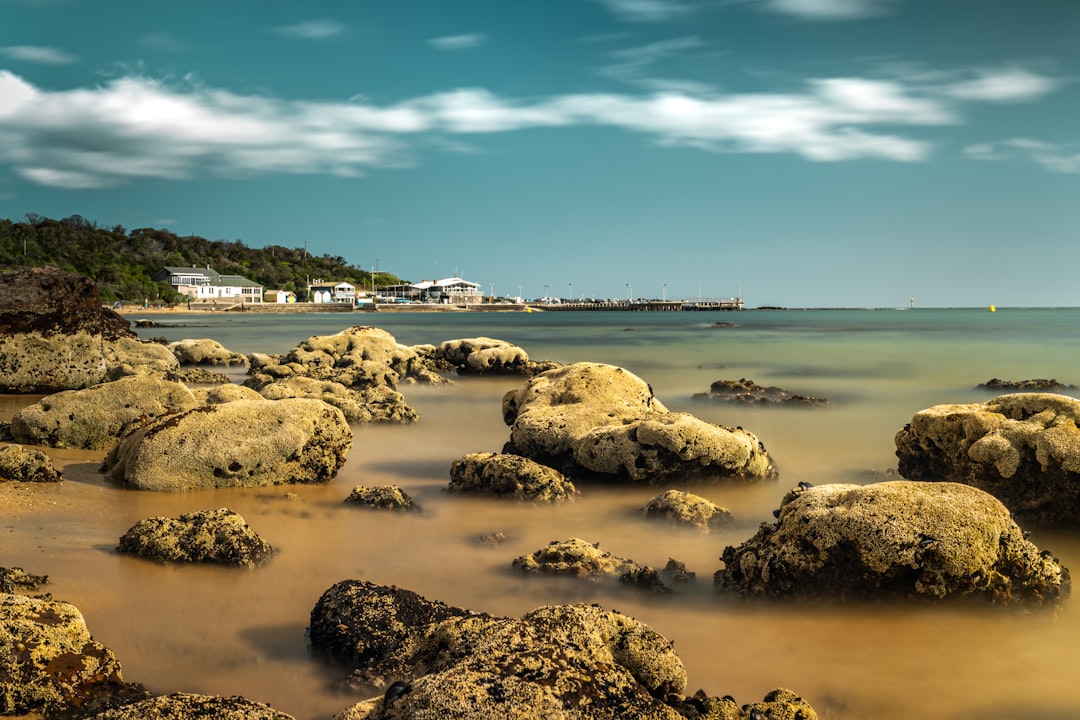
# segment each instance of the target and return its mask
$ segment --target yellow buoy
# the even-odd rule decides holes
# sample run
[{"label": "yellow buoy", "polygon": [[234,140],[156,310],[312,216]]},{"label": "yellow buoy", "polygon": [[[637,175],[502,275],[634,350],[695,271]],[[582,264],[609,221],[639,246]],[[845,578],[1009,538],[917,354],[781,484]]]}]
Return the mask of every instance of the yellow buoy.
[{"label": "yellow buoy", "polygon": [[989,307],[989,311],[992,312],[996,312],[996,308],[994,305],[990,305]]}]

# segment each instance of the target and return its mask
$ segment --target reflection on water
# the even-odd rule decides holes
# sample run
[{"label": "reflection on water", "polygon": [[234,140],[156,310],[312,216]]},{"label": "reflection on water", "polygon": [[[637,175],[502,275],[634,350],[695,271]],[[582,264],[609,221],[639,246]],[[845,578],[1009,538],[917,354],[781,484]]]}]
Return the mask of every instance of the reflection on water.
[{"label": "reflection on water", "polygon": [[[403,342],[437,342],[455,337],[511,335],[536,358],[597,359],[627,366],[650,382],[667,407],[754,431],[775,457],[782,479],[758,485],[688,487],[732,511],[735,523],[710,535],[643,520],[638,509],[662,489],[582,486],[579,500],[559,507],[536,507],[445,494],[450,463],[467,452],[499,450],[509,435],[500,415],[501,394],[521,383],[513,379],[469,379],[444,388],[403,387],[422,420],[411,427],[356,427],[354,446],[340,475],[328,485],[209,491],[174,495],[122,490],[98,474],[102,453],[48,450],[67,478],[57,486],[0,485],[0,563],[50,575],[48,592],[80,607],[95,638],[117,652],[127,680],[145,683],[153,692],[183,691],[246,696],[303,719],[327,718],[358,699],[331,689],[346,670],[325,666],[308,655],[305,632],[311,609],[322,592],[341,579],[356,578],[408,588],[435,600],[496,614],[519,615],[545,603],[596,602],[645,621],[671,640],[687,668],[691,687],[749,702],[780,686],[804,695],[825,719],[1073,718],[1080,716],[1071,670],[1080,659],[1078,614],[1071,604],[1059,613],[1026,613],[986,608],[741,603],[716,596],[710,582],[723,548],[749,538],[796,483],[850,482],[862,470],[895,467],[893,435],[917,410],[935,403],[986,399],[970,388],[992,376],[1069,378],[1064,358],[1032,368],[1025,354],[992,358],[978,354],[981,338],[942,348],[915,335],[897,343],[859,331],[860,341],[843,340],[844,350],[767,331],[769,336],[712,329],[707,341],[687,329],[646,328],[650,343],[610,340],[635,319],[622,318],[551,336],[534,328],[453,326],[434,330],[414,319],[390,329]],[[138,520],[220,507],[231,507],[280,552],[268,565],[254,570],[160,565],[114,553],[119,537]],[[573,535],[597,543],[612,553],[658,567],[675,557],[697,573],[697,582],[672,596],[645,597],[618,585],[518,576],[509,568],[512,558]],[[688,400],[718,378],[743,376],[815,396],[851,398],[824,409],[733,408]],[[342,504],[352,486],[399,483],[424,508],[420,514],[380,513]],[[254,318],[235,330],[237,340],[280,353],[304,337],[341,328],[299,329],[282,339]],[[1055,553],[1067,567],[1080,567],[1080,544],[1074,534],[1036,531],[1031,540]],[[5,419],[36,397],[0,398],[0,418]],[[506,542],[494,547],[478,544],[477,535],[505,532]],[[222,327],[208,327],[191,336],[213,336],[235,349]],[[586,335],[604,336],[607,346],[590,345]]]}]

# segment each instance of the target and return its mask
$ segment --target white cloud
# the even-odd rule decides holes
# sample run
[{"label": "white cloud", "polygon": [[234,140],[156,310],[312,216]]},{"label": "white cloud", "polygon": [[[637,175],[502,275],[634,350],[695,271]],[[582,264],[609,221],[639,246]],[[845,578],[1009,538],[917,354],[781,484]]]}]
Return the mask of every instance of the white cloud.
[{"label": "white cloud", "polygon": [[690,7],[682,3],[671,0],[598,0],[613,13],[622,19],[635,22],[661,22],[685,14],[690,11]]},{"label": "white cloud", "polygon": [[[1000,99],[1001,93],[956,94],[954,84],[916,79],[823,78],[809,81],[798,92],[725,94],[691,86],[641,93],[576,93],[527,100],[501,97],[485,89],[465,88],[423,96],[380,107],[358,96],[354,101],[326,102],[243,95],[192,83],[174,84],[137,75],[116,79],[102,86],[55,92],[38,89],[13,73],[0,70],[0,164],[36,183],[74,189],[117,186],[140,178],[187,179],[317,173],[353,177],[372,169],[410,165],[418,148],[475,147],[475,140],[462,145],[461,137],[539,128],[606,127],[650,137],[659,146],[689,147],[717,153],[788,153],[814,161],[839,161],[868,158],[907,162],[929,158],[934,144],[917,129],[962,123],[966,103]],[[969,149],[971,157],[989,157],[996,152],[1023,153],[1052,170],[1071,173],[1077,163],[1075,149],[1016,143]],[[1026,86],[1035,87],[1040,76],[1027,74]]]},{"label": "white cloud", "polygon": [[1018,159],[1034,162],[1052,172],[1073,174],[1080,173],[1080,143],[1059,144],[1026,138],[1018,138],[994,143],[983,143],[970,145],[965,148],[965,154],[974,159],[993,161],[1000,161]]},{"label": "white cloud", "polygon": [[58,48],[43,46],[20,45],[0,47],[0,52],[10,58],[19,61],[51,65],[71,64],[77,62],[78,58]]},{"label": "white cloud", "polygon": [[946,86],[944,90],[949,95],[964,100],[995,102],[1006,102],[1025,101],[1040,98],[1054,91],[1059,83],[1054,79],[1019,68],[1005,68],[993,71],[987,70],[977,71],[972,78],[956,81]]},{"label": "white cloud", "polygon": [[486,44],[487,40],[486,34],[478,33],[472,33],[434,38],[427,40],[428,44],[438,50],[451,51],[456,51],[478,47]]},{"label": "white cloud", "polygon": [[333,19],[322,19],[309,21],[294,25],[275,28],[275,32],[285,36],[312,40],[323,39],[344,34],[348,31],[347,26]]},{"label": "white cloud", "polygon": [[809,20],[853,20],[888,13],[892,3],[888,0],[766,0],[769,9],[779,13]]}]

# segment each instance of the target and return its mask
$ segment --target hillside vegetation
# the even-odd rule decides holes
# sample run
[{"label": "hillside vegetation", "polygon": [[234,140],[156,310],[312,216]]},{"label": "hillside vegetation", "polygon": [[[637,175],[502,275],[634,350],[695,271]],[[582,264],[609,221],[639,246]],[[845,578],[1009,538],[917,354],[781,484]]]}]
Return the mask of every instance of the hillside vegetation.
[{"label": "hillside vegetation", "polygon": [[[275,246],[251,248],[242,241],[208,240],[198,236],[179,236],[165,229],[141,228],[128,231],[121,226],[104,228],[77,215],[55,220],[30,214],[23,223],[0,218],[0,265],[44,266],[54,265],[96,280],[103,301],[141,302],[145,299],[164,302],[178,302],[178,297],[168,283],[154,283],[150,278],[165,266],[192,267],[210,267],[220,273],[240,275],[259,283],[267,289],[282,289],[296,292],[298,301],[308,300],[308,281],[348,282],[360,288],[372,288],[372,273],[347,263],[341,256],[310,255],[306,249]],[[390,273],[380,271],[376,276],[378,286],[400,283],[400,279]]]}]

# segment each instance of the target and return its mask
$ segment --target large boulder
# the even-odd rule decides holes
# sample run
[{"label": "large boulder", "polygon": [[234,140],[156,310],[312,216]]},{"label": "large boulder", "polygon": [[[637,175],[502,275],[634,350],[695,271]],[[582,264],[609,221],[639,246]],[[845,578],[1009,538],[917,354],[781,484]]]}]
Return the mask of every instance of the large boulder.
[{"label": "large boulder", "polygon": [[95,284],[90,279],[53,267],[32,268],[10,267],[0,273],[0,393],[45,393],[88,387],[122,375],[165,371],[177,367],[175,357],[161,345],[140,341],[123,317],[103,307]]},{"label": "large boulder", "polygon": [[25,448],[18,445],[5,445],[0,448],[0,481],[43,482],[59,482],[62,478],[61,474],[56,470],[51,460],[45,452],[37,448]]},{"label": "large boulder", "polygon": [[73,715],[105,706],[119,699],[140,699],[147,694],[143,688],[123,682],[120,665],[113,652],[92,638],[80,611],[73,605],[52,599],[0,593],[0,715],[59,717]]},{"label": "large boulder", "polygon": [[359,389],[353,388],[331,380],[322,380],[301,376],[275,378],[263,373],[256,373],[245,379],[244,386],[254,390],[267,399],[275,400],[296,397],[317,398],[342,410],[347,421],[354,423],[412,423],[419,419],[418,413],[406,403],[403,395],[385,384]]},{"label": "large boulder", "polygon": [[561,472],[517,455],[501,453],[471,453],[452,463],[450,471],[450,482],[447,489],[449,493],[478,495],[534,502],[553,503],[572,499],[577,492],[574,486]]},{"label": "large boulder", "polygon": [[238,696],[227,697],[185,693],[173,693],[168,695],[150,698],[95,714],[85,720],[193,720],[202,718],[217,720],[293,720],[292,716],[276,710],[267,705]]},{"label": "large boulder", "polygon": [[947,480],[969,484],[991,493],[1005,504],[1021,522],[1043,525],[1076,525],[1080,516],[1080,400],[1052,393],[1014,393],[981,403],[938,405],[916,413],[909,424],[895,435],[899,473],[910,480]]},{"label": "large boulder", "polygon": [[17,442],[61,448],[107,450],[113,447],[128,426],[133,423],[146,423],[163,416],[194,408],[199,404],[191,391],[183,384],[148,375],[138,375],[103,383],[86,389],[62,391],[48,396],[18,412],[11,420],[11,432]]},{"label": "large boulder", "polygon": [[[382,720],[502,718],[644,718],[660,720],[707,717],[728,720],[744,719],[751,710],[741,710],[732,699],[708,697],[702,690],[691,698],[685,697],[686,672],[671,643],[647,625],[619,613],[588,605],[543,606],[517,619],[472,614],[421,598],[410,592],[346,580],[327,591],[312,614],[312,647],[322,654],[324,628],[329,629],[336,646],[348,648],[347,659],[356,666],[355,675],[386,691],[379,697],[359,703],[337,717],[343,720]],[[794,718],[797,707],[805,720],[817,720],[813,709],[793,693],[780,690],[752,706],[772,717]]]},{"label": "large boulder", "polygon": [[106,457],[102,471],[133,488],[171,492],[209,488],[262,486],[295,483],[325,483],[332,479],[344,463],[352,442],[352,432],[341,411],[319,400],[305,399],[275,400],[242,400],[200,407],[160,418],[132,431]]},{"label": "large boulder", "polygon": [[227,508],[183,514],[178,519],[163,517],[148,518],[136,523],[119,540],[118,551],[162,563],[209,563],[245,567],[256,567],[268,561],[275,553],[271,545],[260,537],[239,514]]},{"label": "large boulder", "polygon": [[484,374],[533,376],[539,373],[558,366],[558,363],[530,361],[525,350],[507,341],[483,337],[477,337],[445,341],[435,349],[435,359],[441,365],[445,365],[455,368],[460,375],[475,375]]},{"label": "large boulder", "polygon": [[226,349],[219,341],[207,338],[200,339],[184,339],[170,343],[166,346],[174,354],[181,365],[242,366],[247,366],[249,362],[247,355]]},{"label": "large boulder", "polygon": [[689,414],[669,412],[645,381],[622,368],[604,364],[583,362],[544,372],[519,389],[507,392],[502,401],[503,420],[511,427],[511,435],[502,452],[520,455],[558,469],[570,477],[661,483],[671,478],[752,480],[771,479],[777,474],[764,445],[751,433],[741,428],[731,428],[710,424]]},{"label": "large boulder", "polygon": [[837,484],[816,486],[803,485],[784,496],[776,523],[763,523],[755,536],[738,546],[724,548],[723,566],[714,576],[716,586],[740,595],[782,598],[890,599],[954,600],[975,598],[999,604],[1059,606],[1071,591],[1070,573],[1051,556],[1028,541],[1003,504],[981,490],[963,484],[894,481],[868,485]]}]

